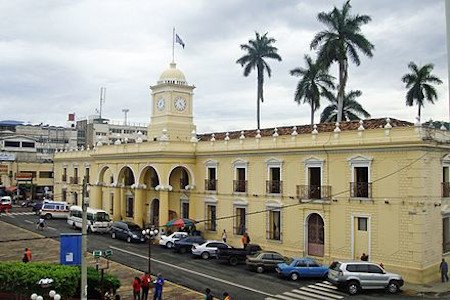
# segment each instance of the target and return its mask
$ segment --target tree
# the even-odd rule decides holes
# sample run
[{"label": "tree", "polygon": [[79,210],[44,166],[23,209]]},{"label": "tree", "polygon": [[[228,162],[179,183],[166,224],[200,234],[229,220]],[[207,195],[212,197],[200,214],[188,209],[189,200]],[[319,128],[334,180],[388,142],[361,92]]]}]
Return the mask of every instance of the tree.
[{"label": "tree", "polygon": [[[342,112],[344,120],[348,121],[355,120],[361,120],[360,116],[362,116],[369,119],[370,115],[355,99],[363,94],[359,89],[355,91],[351,91],[347,94],[344,95],[343,108]],[[338,99],[331,93],[326,93],[326,96],[331,103],[331,104],[324,109],[321,115],[321,123],[330,122],[337,122],[338,108]]]},{"label": "tree", "polygon": [[406,94],[406,105],[409,106],[418,105],[418,121],[420,121],[421,113],[421,109],[424,105],[424,101],[425,99],[434,104],[434,100],[437,100],[437,92],[433,84],[442,84],[442,81],[437,77],[431,74],[434,67],[433,64],[427,64],[419,68],[414,62],[409,62],[408,67],[412,72],[404,75],[401,80],[406,84],[405,88],[409,89]]},{"label": "tree", "polygon": [[318,49],[318,57],[324,64],[328,66],[335,62],[339,64],[339,82],[337,98],[338,100],[338,114],[337,119],[339,123],[342,120],[343,104],[346,86],[348,78],[348,58],[358,66],[361,63],[358,51],[369,57],[373,56],[374,45],[369,42],[364,35],[361,34],[361,26],[371,21],[371,17],[367,15],[350,15],[351,4],[349,0],[343,6],[341,10],[335,7],[330,13],[322,12],[318,14],[318,20],[326,25],[327,29],[316,34],[310,45],[311,49]]},{"label": "tree", "polygon": [[264,72],[265,70],[270,78],[271,76],[271,68],[265,60],[267,58],[274,59],[280,61],[282,60],[279,54],[277,53],[278,49],[272,45],[276,40],[267,36],[267,33],[261,35],[257,32],[255,32],[256,38],[253,40],[249,39],[248,44],[241,44],[240,46],[242,50],[247,51],[247,53],[235,62],[244,67],[244,76],[247,77],[255,68],[257,71],[257,128],[260,129],[260,100],[262,103],[264,99],[263,96]]},{"label": "tree", "polygon": [[303,99],[303,103],[308,103],[311,107],[311,126],[314,126],[314,114],[317,109],[320,108],[320,97],[325,93],[329,93],[329,89],[334,89],[334,82],[333,84],[334,77],[328,74],[327,70],[318,61],[314,62],[310,56],[306,55],[304,57],[306,64],[306,68],[299,67],[290,71],[291,76],[297,76],[301,77],[296,89],[295,97],[295,101],[300,104]]}]

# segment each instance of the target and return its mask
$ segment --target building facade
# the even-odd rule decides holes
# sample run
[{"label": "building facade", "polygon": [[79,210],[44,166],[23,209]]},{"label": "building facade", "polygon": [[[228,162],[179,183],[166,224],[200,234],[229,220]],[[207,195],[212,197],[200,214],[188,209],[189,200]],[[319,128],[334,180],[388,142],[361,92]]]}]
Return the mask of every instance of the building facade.
[{"label": "building facade", "polygon": [[193,86],[188,84],[183,73],[172,63],[152,88],[152,116],[148,131],[148,142],[137,139],[135,144],[125,144],[120,141],[111,145],[99,144],[90,150],[58,152],[55,156],[55,193],[70,203],[81,203],[82,177],[88,181],[90,206],[110,211],[115,219],[129,220],[142,225],[164,226],[171,218],[186,217],[197,220],[197,228],[203,231],[207,238],[219,238],[225,228],[232,245],[239,246],[242,233],[248,232],[253,243],[258,243],[264,248],[278,251],[289,256],[312,256],[326,263],[336,260],[358,259],[363,252],[369,254],[369,260],[383,264],[388,270],[401,273],[407,281],[417,283],[429,282],[438,278],[438,263],[450,252],[449,147],[450,135],[446,130],[426,127],[393,119],[375,119],[337,124],[274,128],[270,129],[196,135],[193,119]]}]

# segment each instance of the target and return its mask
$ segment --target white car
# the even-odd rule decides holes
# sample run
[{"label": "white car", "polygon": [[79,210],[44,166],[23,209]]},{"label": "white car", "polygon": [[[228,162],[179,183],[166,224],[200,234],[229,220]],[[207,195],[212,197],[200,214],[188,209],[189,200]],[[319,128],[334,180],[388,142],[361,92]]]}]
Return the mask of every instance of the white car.
[{"label": "white car", "polygon": [[162,246],[164,246],[170,249],[173,247],[175,241],[179,240],[188,236],[188,233],[184,232],[174,232],[168,236],[166,235],[161,235],[160,237],[159,244]]},{"label": "white car", "polygon": [[227,244],[222,241],[213,240],[209,240],[204,243],[200,245],[195,243],[192,247],[192,254],[196,256],[200,256],[204,259],[207,259],[211,257],[215,257],[219,248],[221,249],[232,248],[231,246]]}]

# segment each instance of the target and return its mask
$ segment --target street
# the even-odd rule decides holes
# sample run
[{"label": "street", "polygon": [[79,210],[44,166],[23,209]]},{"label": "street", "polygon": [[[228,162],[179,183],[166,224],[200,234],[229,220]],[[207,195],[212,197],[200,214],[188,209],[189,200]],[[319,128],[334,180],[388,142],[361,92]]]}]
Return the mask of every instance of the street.
[{"label": "street", "polygon": [[[301,280],[294,282],[290,280],[279,278],[275,272],[260,274],[247,270],[246,265],[232,266],[222,264],[213,259],[206,261],[202,259],[194,258],[189,254],[178,254],[157,245],[152,245],[152,258],[151,262],[153,274],[161,272],[166,279],[173,282],[201,292],[207,287],[211,289],[214,295],[219,296],[225,291],[233,295],[235,299],[266,299],[270,300],[279,299],[341,299],[350,298],[346,294],[337,290],[322,280]],[[129,244],[124,241],[113,239],[108,234],[90,234],[88,238],[88,251],[112,249],[113,253],[112,260],[142,271],[147,270],[148,260],[148,244]],[[2,215],[1,220],[32,231],[37,232],[36,225],[37,216],[31,213],[29,208],[14,208],[12,213],[7,216]],[[39,231],[40,234],[58,239],[60,233],[80,232],[74,230],[63,220],[48,220],[44,231]],[[361,295],[351,298],[360,299],[373,299],[381,297],[385,299],[394,299],[411,298],[400,295],[390,295],[381,290],[373,292],[365,292]]]}]

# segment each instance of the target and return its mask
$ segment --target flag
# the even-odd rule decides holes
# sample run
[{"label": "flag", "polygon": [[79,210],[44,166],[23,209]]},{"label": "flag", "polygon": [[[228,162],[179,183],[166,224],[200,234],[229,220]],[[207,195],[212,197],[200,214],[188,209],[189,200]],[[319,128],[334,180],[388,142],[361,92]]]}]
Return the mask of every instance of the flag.
[{"label": "flag", "polygon": [[184,50],[185,44],[182,39],[177,35],[179,34],[176,34],[176,42],[180,44],[183,48]]}]

